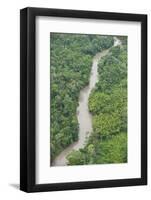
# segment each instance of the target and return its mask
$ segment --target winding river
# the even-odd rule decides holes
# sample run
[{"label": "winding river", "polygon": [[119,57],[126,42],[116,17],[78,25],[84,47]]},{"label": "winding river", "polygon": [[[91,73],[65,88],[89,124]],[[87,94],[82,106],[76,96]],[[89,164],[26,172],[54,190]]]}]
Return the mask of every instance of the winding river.
[{"label": "winding river", "polygon": [[[77,116],[79,124],[79,140],[70,145],[58,155],[55,159],[52,164],[52,166],[63,166],[67,165],[67,163],[66,156],[73,150],[77,150],[84,147],[86,140],[89,136],[92,131],[92,116],[88,108],[88,102],[89,96],[93,88],[95,88],[95,86],[98,81],[98,63],[101,58],[107,55],[110,49],[111,48],[108,49],[96,54],[93,58],[92,68],[91,69],[89,85],[84,88],[80,91],[79,100],[79,105],[77,108]],[[114,45],[112,46],[116,46],[121,45],[121,41],[116,37],[114,37]]]}]

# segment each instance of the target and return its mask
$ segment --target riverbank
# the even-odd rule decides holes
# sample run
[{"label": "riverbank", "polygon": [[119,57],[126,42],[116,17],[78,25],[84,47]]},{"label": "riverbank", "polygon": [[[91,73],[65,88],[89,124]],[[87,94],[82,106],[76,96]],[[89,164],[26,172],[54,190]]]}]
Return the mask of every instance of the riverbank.
[{"label": "riverbank", "polygon": [[[88,100],[91,92],[95,87],[95,86],[98,81],[98,63],[102,57],[106,56],[108,53],[110,49],[111,48],[108,49],[103,51],[96,54],[93,58],[92,66],[90,76],[89,85],[84,88],[80,91],[79,100],[79,105],[77,109],[77,117],[79,125],[79,136],[78,141],[70,145],[59,154],[55,159],[52,164],[52,166],[63,166],[67,165],[67,161],[66,156],[73,150],[77,150],[84,147],[86,140],[90,135],[93,129],[92,128],[92,116],[88,108]],[[113,46],[121,45],[121,44],[120,40],[115,37],[114,38],[114,44]]]}]

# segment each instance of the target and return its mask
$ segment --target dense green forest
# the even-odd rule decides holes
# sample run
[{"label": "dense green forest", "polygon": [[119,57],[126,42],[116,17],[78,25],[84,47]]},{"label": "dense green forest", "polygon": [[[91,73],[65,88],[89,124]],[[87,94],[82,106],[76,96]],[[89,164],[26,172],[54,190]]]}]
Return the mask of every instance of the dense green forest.
[{"label": "dense green forest", "polygon": [[100,60],[98,68],[99,76],[99,81],[96,85],[95,89],[91,93],[89,100],[89,109],[92,114],[93,132],[87,141],[85,147],[81,149],[76,151],[72,151],[67,157],[69,165],[97,164],[114,163],[123,163],[127,162],[127,37],[119,37],[123,45],[112,47],[107,55]]},{"label": "dense green forest", "polygon": [[[51,100],[50,109],[51,118],[50,120],[51,124],[50,128],[51,154],[51,163],[57,155],[70,144],[77,140],[78,140],[78,132],[79,130],[76,112],[80,90],[86,86],[89,82],[90,73],[92,62],[93,57],[96,53],[113,46],[114,41],[112,36],[87,35],[81,34],[72,34],[54,33],[50,33],[50,65],[51,87],[50,102]],[[100,125],[99,120],[103,118],[107,120],[107,116],[111,121],[120,119],[120,112],[115,119],[111,119],[114,117],[108,116],[110,112],[104,111],[104,115],[98,115],[102,117],[97,119],[97,116],[100,110],[102,111],[100,106],[96,106],[95,102],[99,101],[97,94],[102,95],[109,100],[114,97],[115,99],[119,89],[119,92],[123,86],[126,88],[126,81],[122,80],[122,72],[125,79],[124,69],[126,64],[121,66],[122,58],[125,62],[126,57],[123,50],[113,49],[112,52],[114,59],[110,62],[117,63],[121,71],[121,78],[118,73],[119,82],[115,82],[118,80],[113,80],[115,86],[111,88],[103,83],[104,85],[102,89],[101,82],[98,83],[97,88],[91,95],[89,104],[90,110],[93,114],[93,121],[94,131],[93,135],[88,142],[87,146],[79,151],[71,153],[68,158],[70,164],[81,164],[82,160],[76,162],[75,159],[81,159],[79,155],[85,156],[89,153],[95,153],[94,147],[96,140],[100,133],[97,130]],[[103,76],[102,71],[102,67],[104,70],[104,77],[105,75],[105,68],[109,67],[108,61],[104,59],[103,63],[100,63],[100,76]],[[121,136],[119,135],[113,140],[118,140],[118,137],[120,137],[120,141],[124,143],[126,139],[125,132]],[[105,148],[105,143],[97,143],[96,148]],[[119,105],[117,102],[115,106],[119,106],[123,109],[119,101]],[[108,89],[113,90],[111,97]],[[117,141],[113,141],[110,145],[114,145],[113,143]],[[93,99],[97,98],[93,104]],[[109,73],[114,73],[116,72],[111,72],[111,68]],[[122,101],[119,95],[118,99]],[[113,110],[114,115],[117,115],[114,112],[114,107]],[[118,147],[115,151],[119,151]],[[97,151],[95,156],[98,156]],[[121,88],[120,88],[119,84],[120,82]],[[86,161],[84,158],[84,164]],[[123,131],[127,131],[123,129]],[[103,132],[106,133],[107,131]],[[115,127],[116,130],[116,124]]]}]

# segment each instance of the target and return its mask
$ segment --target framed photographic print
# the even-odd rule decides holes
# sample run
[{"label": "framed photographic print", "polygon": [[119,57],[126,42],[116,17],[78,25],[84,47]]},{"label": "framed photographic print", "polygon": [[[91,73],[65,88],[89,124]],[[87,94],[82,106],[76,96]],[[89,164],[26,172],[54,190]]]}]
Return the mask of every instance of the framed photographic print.
[{"label": "framed photographic print", "polygon": [[142,14],[133,14],[70,10],[39,8],[26,8],[21,10],[20,15],[20,116],[20,189],[27,192],[34,192],[75,189],[94,188],[141,185],[147,185],[147,16]]}]

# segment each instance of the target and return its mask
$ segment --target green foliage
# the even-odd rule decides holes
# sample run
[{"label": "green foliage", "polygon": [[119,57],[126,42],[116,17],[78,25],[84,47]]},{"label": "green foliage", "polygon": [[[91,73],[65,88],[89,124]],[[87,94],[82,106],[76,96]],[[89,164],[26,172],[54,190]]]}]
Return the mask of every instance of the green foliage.
[{"label": "green foliage", "polygon": [[126,163],[127,161],[127,133],[121,132],[121,133],[105,139],[95,139],[93,134],[93,138],[90,139],[89,143],[93,141],[93,144],[87,144],[84,148],[77,151],[72,151],[67,157],[68,161],[68,165],[73,165],[100,164],[119,163]]},{"label": "green foliage", "polygon": [[101,109],[101,111],[104,111],[104,109],[108,109],[108,106],[105,106],[110,104],[110,96],[107,94],[98,92],[94,92],[92,93],[91,94],[89,98],[89,109],[92,114],[99,114]]},{"label": "green foliage", "polygon": [[[100,60],[98,72],[99,72],[99,80],[96,86],[95,90],[93,90],[89,98],[89,109],[93,116],[92,118],[93,122],[93,132],[89,138],[87,143],[85,147],[76,152],[77,155],[80,154],[80,158],[82,158],[82,162],[75,162],[75,160],[68,159],[70,165],[81,164],[92,164],[115,163],[123,163],[127,162],[127,37],[121,36],[122,46],[111,47],[109,54]],[[68,158],[73,156],[73,153],[71,152]]]},{"label": "green foliage", "polygon": [[[78,134],[79,130],[78,123],[76,115],[76,110],[78,105],[78,101],[80,90],[84,87],[89,84],[89,79],[92,63],[92,59],[96,52],[101,51],[112,46],[114,41],[112,36],[85,35],[81,34],[72,34],[54,33],[50,33],[50,51],[51,49],[50,59],[51,63],[50,64],[51,68],[50,72],[51,80],[51,106],[50,110],[51,114],[51,128],[50,132],[51,142],[51,163],[57,155],[65,148],[72,143],[78,139]],[[78,160],[73,159],[69,158],[70,161],[78,162]]]},{"label": "green foliage", "polygon": [[84,159],[85,161],[84,156],[85,155],[81,153],[83,152],[73,150],[71,153],[71,155],[70,153],[67,157],[69,163],[74,163],[74,165],[80,165],[84,164]]},{"label": "green foliage", "polygon": [[95,163],[97,164],[104,163],[123,163],[127,162],[127,133],[119,133],[119,134],[113,137],[109,140],[105,140],[99,143],[98,147],[100,150],[100,151],[97,155],[95,159]]},{"label": "green foliage", "polygon": [[118,40],[119,38],[120,40],[122,43],[122,44],[127,46],[127,36],[117,36]]},{"label": "green foliage", "polygon": [[105,136],[118,133],[120,130],[120,119],[119,117],[116,113],[108,114],[109,113],[105,114],[107,113],[99,115],[94,116],[93,121],[94,132],[103,136],[105,135]]}]

